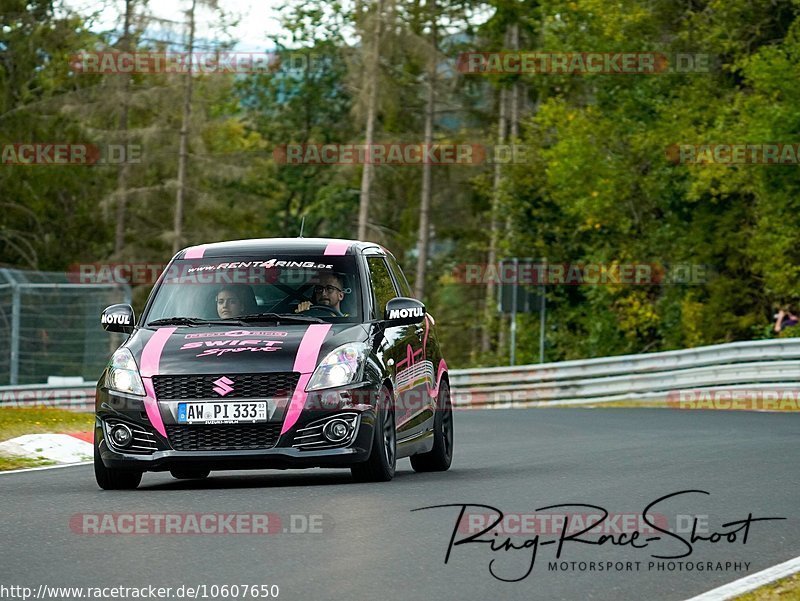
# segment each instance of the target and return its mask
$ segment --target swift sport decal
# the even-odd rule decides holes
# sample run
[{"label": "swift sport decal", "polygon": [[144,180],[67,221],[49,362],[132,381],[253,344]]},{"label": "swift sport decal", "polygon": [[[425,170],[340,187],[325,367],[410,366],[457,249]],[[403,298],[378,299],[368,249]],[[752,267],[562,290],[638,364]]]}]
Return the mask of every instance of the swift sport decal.
[{"label": "swift sport decal", "polygon": [[268,352],[280,350],[284,341],[280,340],[254,339],[224,339],[220,340],[207,340],[184,343],[179,350],[196,349],[204,348],[204,350],[196,355],[196,357],[213,356],[219,356],[230,353],[238,353],[247,351],[252,352]]},{"label": "swift sport decal", "polygon": [[282,340],[243,339],[242,339],[224,339],[220,340],[209,340],[184,343],[179,350],[193,349],[205,347],[242,346],[250,346],[263,345],[272,347],[273,345],[284,344]]},{"label": "swift sport decal", "polygon": [[172,334],[176,331],[176,327],[159,328],[150,338],[142,350],[140,365],[140,370],[146,394],[144,402],[146,413],[152,425],[162,436],[167,437],[166,431],[160,413],[152,381],[153,375],[158,375],[161,356],[165,345]]},{"label": "swift sport decal", "polygon": [[281,435],[291,429],[297,421],[305,405],[307,395],[305,389],[317,364],[320,351],[323,343],[331,327],[331,324],[314,324],[309,326],[300,343],[292,370],[301,374],[290,403],[281,431]]}]

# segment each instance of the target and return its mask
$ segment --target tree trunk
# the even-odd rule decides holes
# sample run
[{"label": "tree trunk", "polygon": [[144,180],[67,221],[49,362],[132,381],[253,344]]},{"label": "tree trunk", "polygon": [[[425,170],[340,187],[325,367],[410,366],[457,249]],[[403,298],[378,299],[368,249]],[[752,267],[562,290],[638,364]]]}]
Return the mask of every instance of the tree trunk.
[{"label": "tree trunk", "polygon": [[[499,235],[498,217],[500,197],[500,187],[502,179],[501,164],[496,161],[494,165],[493,187],[490,222],[490,241],[487,259],[487,273],[491,276],[497,263],[497,246]],[[481,343],[481,353],[488,353],[491,347],[491,339],[492,325],[494,321],[495,305],[495,286],[490,276],[486,283],[484,322]],[[502,145],[506,138],[505,134],[507,125],[506,111],[507,93],[505,88],[501,87],[499,92],[498,145]]]},{"label": "tree trunk", "polygon": [[[512,84],[510,110],[510,138],[512,145],[516,141],[519,135],[520,106],[521,84],[520,80],[516,79]],[[512,51],[519,51],[519,23],[513,23],[510,27],[510,43]]]},{"label": "tree trunk", "polygon": [[[511,145],[516,144],[519,136],[520,100],[520,82],[517,78],[512,84],[508,94],[510,95],[508,124],[509,132],[509,141]],[[519,27],[518,23],[514,23],[509,26],[507,34],[510,49],[513,51],[519,51]],[[497,346],[499,351],[502,353],[506,346],[506,335],[510,325],[501,317],[498,332]],[[507,243],[513,244],[511,237],[513,233],[512,215],[509,212],[506,216],[503,237]],[[513,147],[510,156],[514,156]]]},{"label": "tree trunk", "polygon": [[[118,168],[116,192],[116,199],[115,244],[114,248],[115,256],[119,258],[125,244],[125,230],[128,172],[128,164],[127,147],[128,138],[127,134],[128,126],[128,98],[130,86],[130,74],[122,74],[121,109],[119,124],[119,130],[122,134],[121,138],[125,147],[125,157]],[[125,0],[125,11],[123,35],[121,47],[122,52],[131,52],[130,31],[134,0]]]},{"label": "tree trunk", "polygon": [[[420,300],[424,297],[430,233],[430,210],[432,191],[432,165],[426,162],[423,166],[418,241],[418,255],[415,284],[415,297]],[[431,31],[431,45],[428,69],[427,96],[426,102],[424,143],[427,147],[433,144],[433,130],[435,111],[436,90],[437,42],[436,5],[434,0],[432,4]]]},{"label": "tree trunk", "polygon": [[189,37],[187,53],[189,62],[184,93],[182,124],[180,133],[178,175],[174,221],[174,230],[173,253],[177,253],[183,246],[182,228],[188,158],[188,139],[190,126],[193,79],[192,66],[195,29],[195,18],[196,0],[192,0],[191,8],[189,12]]},{"label": "tree trunk", "polygon": [[[374,142],[374,128],[377,111],[377,95],[380,53],[380,42],[383,7],[383,0],[376,0],[376,8],[375,21],[373,25],[373,37],[367,72],[367,85],[368,89],[365,144],[368,150]],[[363,167],[359,201],[358,232],[358,240],[367,240],[367,228],[370,200],[370,193],[373,171],[373,166],[367,158]],[[369,157],[369,149],[366,156]]]}]

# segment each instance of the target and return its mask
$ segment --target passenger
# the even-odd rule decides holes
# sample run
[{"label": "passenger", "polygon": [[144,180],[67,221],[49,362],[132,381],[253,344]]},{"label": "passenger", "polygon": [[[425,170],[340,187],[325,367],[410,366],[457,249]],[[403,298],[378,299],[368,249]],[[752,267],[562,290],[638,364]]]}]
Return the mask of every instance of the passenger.
[{"label": "passenger", "polygon": [[217,314],[220,318],[225,319],[237,317],[258,312],[258,305],[253,290],[249,285],[228,285],[221,288],[217,293],[215,298]]}]

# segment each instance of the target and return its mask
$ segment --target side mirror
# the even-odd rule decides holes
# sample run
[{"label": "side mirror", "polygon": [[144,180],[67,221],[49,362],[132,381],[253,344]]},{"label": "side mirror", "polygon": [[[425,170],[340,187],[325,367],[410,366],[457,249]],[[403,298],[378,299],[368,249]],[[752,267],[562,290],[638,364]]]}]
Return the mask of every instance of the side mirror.
[{"label": "side mirror", "polygon": [[385,309],[384,319],[391,327],[417,323],[423,320],[426,314],[426,310],[424,304],[418,300],[405,297],[397,297],[387,302]]},{"label": "side mirror", "polygon": [[113,332],[124,333],[128,334],[133,332],[135,320],[133,308],[127,304],[116,304],[108,307],[102,312],[101,319],[101,324],[106,331]]}]

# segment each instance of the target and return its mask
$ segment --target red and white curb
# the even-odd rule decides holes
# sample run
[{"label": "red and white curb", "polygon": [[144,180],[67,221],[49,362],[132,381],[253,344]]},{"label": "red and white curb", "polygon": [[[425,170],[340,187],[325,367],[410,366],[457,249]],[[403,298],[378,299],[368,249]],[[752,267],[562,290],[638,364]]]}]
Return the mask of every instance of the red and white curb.
[{"label": "red and white curb", "polygon": [[20,436],[0,443],[0,455],[23,457],[35,459],[45,459],[60,464],[71,464],[80,463],[92,460],[93,456],[93,444],[87,440],[88,436],[83,433],[69,434],[49,434],[32,434]]}]

